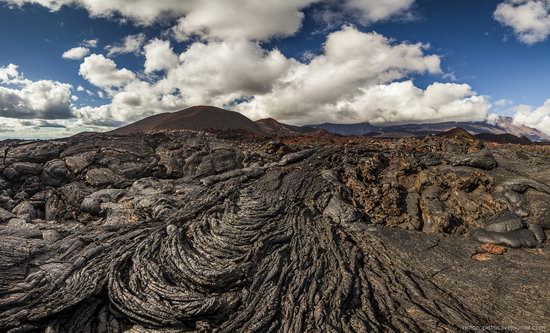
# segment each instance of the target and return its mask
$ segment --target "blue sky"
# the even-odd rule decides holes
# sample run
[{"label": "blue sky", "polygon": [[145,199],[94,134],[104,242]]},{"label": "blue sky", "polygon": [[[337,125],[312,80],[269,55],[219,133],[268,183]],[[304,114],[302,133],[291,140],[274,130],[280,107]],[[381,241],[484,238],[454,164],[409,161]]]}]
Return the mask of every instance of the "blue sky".
[{"label": "blue sky", "polygon": [[[45,0],[1,0],[0,5],[0,69],[12,64],[17,66],[18,75],[27,83],[0,81],[0,86],[19,97],[30,83],[45,80],[53,84],[68,84],[71,88],[57,97],[71,99],[59,102],[45,111],[34,105],[17,112],[10,110],[8,91],[0,97],[0,123],[4,128],[4,136],[20,136],[31,128],[39,136],[54,136],[86,130],[98,130],[128,122],[151,114],[170,111],[197,103],[231,107],[253,118],[272,116],[291,123],[376,121],[399,122],[424,122],[471,118],[475,120],[493,113],[515,116],[519,109],[518,121],[531,126],[550,123],[544,102],[550,98],[550,43],[547,39],[550,30],[535,31],[533,27],[541,27],[527,15],[523,15],[525,22],[516,20],[517,13],[541,4],[550,18],[550,0],[524,0],[520,5],[501,0],[393,0],[395,8],[383,8],[382,14],[377,14],[376,1],[352,0],[346,6],[340,1],[296,0],[296,7],[282,9],[266,0],[266,8],[249,13],[236,12],[243,23],[225,21],[215,25],[221,14],[205,18],[200,4],[179,10],[177,2],[159,11],[171,11],[168,18],[152,10],[148,17],[118,8],[115,0],[106,8],[96,8],[87,0],[75,1],[82,4],[54,8]],[[374,75],[366,70],[364,77],[340,78],[349,91],[357,91],[349,96],[343,92],[334,96],[333,100],[323,100],[317,96],[310,101],[303,102],[291,93],[292,87],[280,88],[295,71],[304,72],[304,87],[312,77],[323,76],[339,66],[326,59],[325,43],[332,35],[335,44],[355,50],[365,47],[364,58],[343,59],[359,66],[379,66],[364,59],[377,56],[368,50],[389,45],[390,49],[381,52],[394,52],[396,46],[424,44],[415,61],[424,61],[424,66],[385,64]],[[252,69],[265,74],[261,79],[249,78],[244,82],[236,80],[251,73],[236,73],[209,63],[192,62],[198,54],[190,54],[170,67],[156,64],[144,73],[144,64],[148,56],[151,64],[172,59],[201,45],[211,62],[220,61],[221,52],[230,52],[223,59],[233,56],[241,62],[236,68]],[[386,113],[407,114],[398,103],[390,100],[382,111],[369,109],[374,102],[399,93],[408,93],[423,99],[412,109],[423,116],[386,117]],[[84,47],[85,40],[97,40],[97,47],[88,47],[88,55],[103,55],[93,65],[90,60],[88,75],[80,70],[87,57],[72,60],[62,58],[63,53],[74,47]],[[246,27],[248,16],[277,15],[279,9],[282,23],[260,33]],[[138,48],[128,53],[108,56],[107,45],[121,45],[125,36],[144,35]],[[148,89],[142,96],[150,93],[155,102],[136,102],[140,110],[133,114],[128,105],[115,103],[139,89]],[[434,93],[426,93],[434,83],[447,83],[453,85],[437,92],[454,96],[443,106],[434,104]],[[101,65],[114,63],[116,83],[99,82],[106,74],[93,72]],[[369,47],[367,37],[374,32],[388,40]],[[185,23],[185,38],[178,37],[174,31],[178,19]],[[159,51],[146,54],[144,47],[157,38]],[[211,76],[197,79],[200,83],[179,77],[204,72]],[[438,71],[430,67],[428,56],[437,56],[440,62]],[[66,115],[57,120],[53,107],[67,108]],[[121,78],[118,71],[122,69],[130,71],[132,78]],[[215,12],[220,0],[207,0]],[[160,81],[170,81],[170,88],[158,88]],[[141,6],[158,6],[157,2],[141,1]],[[285,110],[272,105],[283,99]],[[324,67],[308,65],[310,61],[324,63]],[[398,74],[385,78],[396,66]],[[347,41],[356,39],[358,45],[348,45]],[[220,87],[214,87],[208,83],[220,81]],[[395,85],[411,81],[411,87]],[[466,111],[459,110],[467,99]],[[470,89],[458,91],[464,83]],[[303,19],[295,19],[294,14],[303,15]],[[89,91],[77,91],[78,85]],[[405,63],[412,59],[394,60]],[[312,109],[324,109],[320,114]],[[236,33],[227,34],[231,27]],[[471,101],[472,96],[483,100]],[[296,29],[288,28],[297,22]],[[280,51],[279,59],[273,53]]]}]

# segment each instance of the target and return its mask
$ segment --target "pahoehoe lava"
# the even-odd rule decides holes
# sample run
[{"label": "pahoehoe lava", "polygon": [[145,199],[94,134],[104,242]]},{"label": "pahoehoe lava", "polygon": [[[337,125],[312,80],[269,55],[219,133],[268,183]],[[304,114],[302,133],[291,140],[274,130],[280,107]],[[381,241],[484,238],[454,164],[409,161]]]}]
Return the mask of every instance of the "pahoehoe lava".
[{"label": "pahoehoe lava", "polygon": [[[550,259],[544,246],[550,221],[548,206],[550,195],[550,151],[547,147],[489,144],[458,138],[429,137],[425,139],[380,140],[329,136],[247,140],[191,131],[179,131],[127,136],[94,135],[39,142],[0,142],[0,330],[12,332],[455,332],[473,327],[526,326],[550,328]],[[481,262],[470,258],[481,250],[478,240],[518,248]],[[527,159],[514,158],[519,149]]]}]

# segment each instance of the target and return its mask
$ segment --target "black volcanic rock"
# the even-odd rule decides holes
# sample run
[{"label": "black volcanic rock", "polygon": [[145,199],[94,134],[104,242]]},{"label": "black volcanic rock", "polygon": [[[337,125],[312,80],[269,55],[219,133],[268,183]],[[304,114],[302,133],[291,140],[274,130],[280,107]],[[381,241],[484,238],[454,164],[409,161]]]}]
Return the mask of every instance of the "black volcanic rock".
[{"label": "black volcanic rock", "polygon": [[472,154],[464,155],[454,155],[449,157],[448,160],[452,166],[468,166],[481,169],[487,170],[491,170],[497,167],[498,163],[491,152],[487,149],[483,149],[478,152]]},{"label": "black volcanic rock", "polygon": [[[0,332],[424,332],[459,332],[471,327],[550,327],[550,294],[550,260],[544,228],[550,228],[549,146],[492,145],[488,148],[478,141],[459,136],[396,140],[311,136],[248,140],[192,131],[165,132],[149,134],[119,135],[97,134],[44,142],[0,142],[0,175]],[[485,251],[479,241],[506,245],[499,255]],[[516,158],[519,150],[525,158]]]}]

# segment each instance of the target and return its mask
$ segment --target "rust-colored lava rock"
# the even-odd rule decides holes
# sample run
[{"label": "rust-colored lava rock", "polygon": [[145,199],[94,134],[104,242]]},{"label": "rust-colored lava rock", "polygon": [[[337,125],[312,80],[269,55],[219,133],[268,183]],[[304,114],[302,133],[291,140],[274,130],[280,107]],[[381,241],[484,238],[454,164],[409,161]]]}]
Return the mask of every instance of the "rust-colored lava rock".
[{"label": "rust-colored lava rock", "polygon": [[[485,145],[476,140],[459,136],[390,140],[339,137],[322,133],[284,138],[247,138],[234,131],[228,134],[185,131],[166,131],[132,135],[88,134],[54,141],[0,142],[0,332],[460,332],[466,327],[550,327],[550,257],[546,249],[546,231],[550,226],[550,146]],[[511,249],[486,261],[471,260],[483,242],[487,257],[503,247]]]},{"label": "rust-colored lava rock", "polygon": [[495,255],[501,255],[505,253],[506,252],[506,248],[502,246],[496,245],[489,243],[483,243],[481,246],[481,248],[487,252],[487,253]]},{"label": "rust-colored lava rock", "polygon": [[473,255],[472,254],[472,259],[478,261],[482,262],[492,260],[490,259],[494,256],[491,253],[487,252],[483,252],[481,253],[477,253]]}]

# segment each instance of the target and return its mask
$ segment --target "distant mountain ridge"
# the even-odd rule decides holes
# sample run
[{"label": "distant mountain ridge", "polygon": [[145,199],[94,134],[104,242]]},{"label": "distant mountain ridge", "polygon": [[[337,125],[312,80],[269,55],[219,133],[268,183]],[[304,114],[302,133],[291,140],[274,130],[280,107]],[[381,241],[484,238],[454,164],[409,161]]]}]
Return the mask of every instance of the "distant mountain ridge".
[{"label": "distant mountain ridge", "polygon": [[515,143],[524,142],[550,142],[550,136],[532,128],[514,125],[512,118],[500,117],[493,122],[447,122],[431,124],[381,125],[373,125],[369,123],[347,124],[332,124],[328,123],[317,125],[301,126],[288,125],[271,118],[262,119],[255,122],[240,113],[209,106],[196,106],[177,112],[160,114],[149,117],[110,132],[112,134],[125,135],[135,133],[145,133],[154,131],[173,130],[192,130],[197,131],[220,130],[236,130],[263,136],[282,136],[313,135],[331,133],[346,136],[368,136],[382,138],[421,137],[432,134],[441,134],[459,128],[480,139],[486,141]]},{"label": "distant mountain ridge", "polygon": [[430,134],[437,134],[449,131],[455,128],[461,128],[473,135],[477,135],[482,133],[499,134],[511,134],[519,138],[524,137],[535,142],[550,141],[550,136],[538,130],[525,126],[514,125],[511,117],[498,117],[494,123],[486,121],[482,122],[448,122],[428,124],[381,125],[373,125],[369,123],[347,124],[337,124],[327,123],[316,125],[308,125],[305,127],[324,129],[331,133],[347,136],[352,135],[356,135],[361,136],[365,135],[377,137],[384,137],[384,133],[391,133],[391,137],[397,137],[399,132],[403,138],[412,135],[421,137]]},{"label": "distant mountain ridge", "polygon": [[272,118],[266,118],[255,121],[262,129],[266,133],[271,133],[281,135],[311,134],[318,133],[326,133],[326,131],[322,129],[313,128],[307,127],[303,127],[285,124],[278,121]]}]

